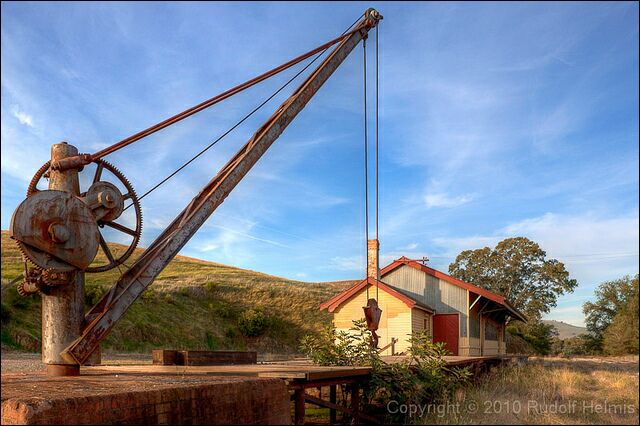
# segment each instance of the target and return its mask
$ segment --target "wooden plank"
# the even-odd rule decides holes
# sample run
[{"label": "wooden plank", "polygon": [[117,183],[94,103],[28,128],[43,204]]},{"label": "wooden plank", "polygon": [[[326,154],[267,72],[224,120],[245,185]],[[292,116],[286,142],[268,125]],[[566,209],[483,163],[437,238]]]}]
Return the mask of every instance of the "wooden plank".
[{"label": "wooden plank", "polygon": [[257,373],[257,377],[268,378],[295,379],[306,379],[306,372],[284,371],[266,371]]},{"label": "wooden plank", "polygon": [[[330,388],[330,403],[334,405],[336,404],[337,400],[337,389],[336,385],[331,385]],[[330,424],[334,424],[337,422],[336,409],[334,408],[330,408]]]},{"label": "wooden plank", "polygon": [[256,364],[257,360],[257,352],[253,351],[179,351],[183,354],[184,365],[195,366],[226,365],[237,365]]},{"label": "wooden plank", "polygon": [[312,381],[335,378],[339,377],[343,377],[366,376],[370,374],[372,370],[370,367],[354,367],[350,368],[322,369],[311,370],[307,371],[306,378],[308,381]]},{"label": "wooden plank", "polygon": [[351,390],[351,406],[353,411],[353,415],[352,424],[358,425],[360,421],[360,388],[357,383],[352,385]]},{"label": "wooden plank", "polygon": [[289,389],[304,389],[321,386],[339,385],[348,384],[353,384],[363,380],[363,377],[354,377],[352,378],[341,378],[326,380],[309,382],[303,379],[290,381],[288,384]]},{"label": "wooden plank", "polygon": [[[354,416],[355,419],[354,411],[352,407],[344,407],[333,402],[323,400],[319,398],[312,396],[306,393],[304,396],[307,402],[321,407],[328,408],[333,412],[338,411],[345,412]],[[380,421],[374,417],[362,413],[358,413],[358,417],[360,417],[366,420],[371,423],[380,424]]]},{"label": "wooden plank", "polygon": [[256,364],[257,360],[257,352],[251,351],[197,351],[165,350],[152,350],[154,365],[182,365],[199,366],[222,365],[235,365]]},{"label": "wooden plank", "polygon": [[176,359],[177,355],[177,351],[171,350],[160,349],[160,350],[152,350],[153,365],[173,365],[177,364]]},{"label": "wooden plank", "polygon": [[304,389],[297,389],[294,393],[295,402],[294,421],[295,425],[303,425],[305,422],[305,394]]}]

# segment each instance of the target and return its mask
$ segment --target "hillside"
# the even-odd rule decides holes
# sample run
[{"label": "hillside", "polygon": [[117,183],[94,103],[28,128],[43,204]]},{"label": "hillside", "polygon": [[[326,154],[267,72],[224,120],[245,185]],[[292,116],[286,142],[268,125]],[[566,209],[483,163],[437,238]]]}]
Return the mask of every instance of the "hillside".
[{"label": "hillside", "polygon": [[584,327],[575,326],[561,321],[551,320],[543,320],[542,322],[547,325],[551,325],[558,331],[558,335],[559,339],[565,339],[575,337],[581,334],[586,334],[588,330]]},{"label": "hillside", "polygon": [[[103,345],[105,350],[146,352],[154,348],[238,350],[251,349],[271,353],[291,353],[297,350],[299,340],[304,334],[316,332],[324,325],[330,323],[330,314],[317,310],[321,303],[349,286],[353,282],[311,283],[290,280],[229,266],[181,256],[177,256],[143,295],[139,298],[114,329]],[[40,296],[22,297],[18,295],[14,285],[7,284],[24,270],[21,255],[6,231],[2,231],[1,239],[2,291],[2,324],[1,335],[3,345],[37,351],[40,346],[41,329]],[[86,274],[86,292],[87,310],[116,280],[120,272],[116,269],[104,273]],[[264,331],[259,337],[246,337],[239,326],[242,317],[250,316],[250,310],[261,311],[266,318]],[[116,253],[124,248],[116,243],[109,246]],[[95,263],[105,262],[101,252]],[[132,258],[143,251],[138,249]]]}]

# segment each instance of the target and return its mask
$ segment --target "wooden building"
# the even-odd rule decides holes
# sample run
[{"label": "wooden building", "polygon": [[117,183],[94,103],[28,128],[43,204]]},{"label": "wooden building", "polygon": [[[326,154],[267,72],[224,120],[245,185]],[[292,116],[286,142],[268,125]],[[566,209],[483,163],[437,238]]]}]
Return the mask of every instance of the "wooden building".
[{"label": "wooden building", "polygon": [[[502,296],[457,279],[414,260],[402,257],[383,268],[379,273],[379,280],[373,277],[375,268],[369,270],[370,276],[322,304],[320,308],[333,313],[333,323],[338,330],[349,330],[354,319],[363,318],[363,308],[367,303],[367,297],[375,298],[378,292],[378,305],[383,310],[378,331],[379,343],[383,356],[405,352],[408,347],[407,339],[412,332],[426,329],[435,342],[445,342],[452,355],[471,356],[488,356],[505,354],[505,325],[508,318],[525,321],[524,315],[519,312]],[[369,252],[370,264],[377,264],[377,254],[374,260]]]}]

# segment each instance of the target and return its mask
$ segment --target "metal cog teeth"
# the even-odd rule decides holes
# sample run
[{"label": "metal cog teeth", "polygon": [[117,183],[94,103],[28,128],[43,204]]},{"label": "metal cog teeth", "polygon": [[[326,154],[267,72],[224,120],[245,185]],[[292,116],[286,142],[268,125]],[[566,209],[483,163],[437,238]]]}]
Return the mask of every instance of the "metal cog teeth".
[{"label": "metal cog teeth", "polygon": [[45,284],[50,285],[51,285],[50,274],[51,269],[46,269],[42,271],[42,278]]},{"label": "metal cog teeth", "polygon": [[[142,211],[137,194],[130,182],[119,169],[112,164],[104,160],[99,159],[94,162],[97,164],[102,164],[104,168],[111,172],[125,187],[130,196],[131,201],[135,210],[136,220],[136,234],[133,238],[133,240],[123,255],[118,258],[112,263],[96,267],[89,267],[84,271],[89,272],[101,272],[109,270],[123,263],[133,253],[139,242],[142,230]],[[32,179],[28,187],[27,193],[27,197],[38,191],[37,185],[44,176],[50,167],[50,160],[41,166]],[[25,258],[37,268],[41,270],[43,269],[36,264],[32,256],[29,255],[28,250],[17,241],[20,250]]]},{"label": "metal cog teeth", "polygon": [[49,169],[50,165],[50,161],[47,161],[44,165],[39,168],[30,182],[27,191],[27,197],[31,196],[35,192],[40,190],[37,189],[37,185],[43,176]]},{"label": "metal cog teeth", "polygon": [[19,295],[23,297],[29,296],[28,295],[28,294],[24,289],[24,282],[25,281],[21,282],[16,286],[16,289]]},{"label": "metal cog teeth", "polygon": [[135,210],[136,222],[136,234],[133,238],[133,240],[125,252],[112,263],[105,265],[94,267],[90,267],[85,270],[87,272],[103,272],[118,266],[128,259],[133,253],[138,244],[142,230],[142,210],[136,192],[130,182],[119,169],[110,163],[104,160],[97,160],[96,163],[102,164],[104,168],[111,172],[125,187],[128,194],[130,194],[130,199]]},{"label": "metal cog teeth", "polygon": [[19,251],[21,252],[24,261],[25,261],[35,269],[37,269],[41,271],[45,270],[35,262],[37,262],[32,258],[27,249],[23,247],[23,243],[17,240],[13,240],[15,241]]}]

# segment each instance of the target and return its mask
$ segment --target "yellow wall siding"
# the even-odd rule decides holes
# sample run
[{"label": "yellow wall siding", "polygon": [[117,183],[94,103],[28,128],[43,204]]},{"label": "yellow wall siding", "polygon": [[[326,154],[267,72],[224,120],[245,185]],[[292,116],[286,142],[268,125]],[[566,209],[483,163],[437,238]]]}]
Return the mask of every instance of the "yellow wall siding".
[{"label": "yellow wall siding", "polygon": [[[407,340],[411,331],[411,309],[403,302],[392,296],[380,289],[378,303],[382,313],[379,326],[377,333],[379,337],[379,348],[384,347],[391,343],[391,338],[396,338],[398,341],[395,346],[396,352],[404,352],[408,347]],[[366,305],[366,290],[363,289],[348,300],[340,305],[333,313],[333,322],[337,330],[349,331],[353,324],[351,321],[364,318],[364,313],[362,308]],[[369,297],[375,297],[376,288],[369,286]],[[391,355],[391,347],[381,353],[384,355]]]}]

